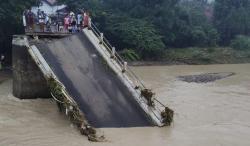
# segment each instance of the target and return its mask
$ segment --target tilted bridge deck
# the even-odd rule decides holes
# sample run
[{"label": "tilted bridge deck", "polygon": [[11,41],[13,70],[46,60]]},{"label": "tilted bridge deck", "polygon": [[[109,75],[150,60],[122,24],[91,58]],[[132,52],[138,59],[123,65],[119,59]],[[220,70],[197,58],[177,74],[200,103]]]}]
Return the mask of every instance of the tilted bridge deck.
[{"label": "tilted bridge deck", "polygon": [[131,94],[118,78],[113,71],[111,71],[103,59],[96,50],[95,48],[84,34],[78,34],[51,42],[49,43],[41,41],[36,45],[44,58],[57,77],[63,84],[66,88],[68,92],[78,104],[85,115],[90,124],[96,127],[126,127],[149,126],[152,124],[146,114],[137,104],[133,99]]},{"label": "tilted bridge deck", "polygon": [[[51,74],[65,86],[67,94],[69,94],[78,105],[91,125],[95,127],[127,127],[150,126],[152,125],[163,126],[161,114],[161,109],[154,106],[152,107],[147,105],[145,98],[141,97],[140,90],[134,88],[137,83],[145,88],[143,84],[138,79],[128,67],[128,72],[122,73],[122,66],[124,62],[116,52],[114,59],[109,58],[112,53],[111,46],[104,38],[103,44],[99,44],[101,34],[93,24],[92,30],[85,29],[80,33],[59,39],[49,40],[41,40],[35,41],[35,46],[30,47],[33,59],[38,59],[37,63],[41,69],[45,66],[47,66],[48,70],[44,69],[41,70],[45,70],[44,74]],[[164,107],[157,99],[153,99],[161,106]],[[35,56],[36,53],[40,57]]]}]

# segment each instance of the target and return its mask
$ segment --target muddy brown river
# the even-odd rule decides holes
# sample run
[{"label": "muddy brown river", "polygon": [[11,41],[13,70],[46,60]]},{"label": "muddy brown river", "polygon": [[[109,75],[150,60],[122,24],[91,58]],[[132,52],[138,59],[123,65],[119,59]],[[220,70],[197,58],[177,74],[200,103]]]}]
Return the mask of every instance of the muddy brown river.
[{"label": "muddy brown river", "polygon": [[[250,64],[240,64],[238,65],[217,65],[195,66],[161,66],[133,67],[134,70],[148,87],[154,89],[157,93],[158,99],[160,100],[175,111],[174,122],[171,127],[159,128],[155,127],[141,128],[116,128],[98,129],[104,133],[109,142],[99,143],[94,143],[88,142],[86,137],[82,136],[78,132],[63,115],[59,113],[55,104],[52,100],[18,100],[11,95],[11,80],[7,80],[0,84],[0,146],[77,146],[90,145],[127,146],[129,145],[134,146],[138,145],[149,146],[241,146],[250,146]],[[179,76],[213,73],[219,73],[222,72],[234,72],[235,75],[219,80],[207,83],[189,83],[182,81],[177,78]]]}]

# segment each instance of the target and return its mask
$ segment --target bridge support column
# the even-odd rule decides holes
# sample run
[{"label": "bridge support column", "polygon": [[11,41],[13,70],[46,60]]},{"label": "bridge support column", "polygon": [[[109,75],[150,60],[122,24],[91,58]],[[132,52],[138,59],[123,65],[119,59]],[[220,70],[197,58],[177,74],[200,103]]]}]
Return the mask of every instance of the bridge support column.
[{"label": "bridge support column", "polygon": [[13,77],[13,95],[21,99],[25,99],[46,98],[51,98],[50,93],[48,88],[47,83],[42,73],[39,69],[35,62],[32,58],[28,52],[28,49],[26,45],[27,43],[27,39],[26,41],[25,36],[14,36],[13,41],[12,55],[13,61],[12,59]]}]

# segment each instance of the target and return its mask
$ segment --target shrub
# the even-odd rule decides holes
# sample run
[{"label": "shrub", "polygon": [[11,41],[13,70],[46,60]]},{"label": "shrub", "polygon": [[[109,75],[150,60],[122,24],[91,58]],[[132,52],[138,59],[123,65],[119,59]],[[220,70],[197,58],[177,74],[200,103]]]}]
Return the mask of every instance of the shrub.
[{"label": "shrub", "polygon": [[136,61],[140,60],[140,57],[134,50],[130,49],[125,49],[120,53],[123,58],[128,61]]},{"label": "shrub", "polygon": [[207,45],[206,40],[207,42],[207,36],[205,32],[203,32],[205,31],[201,29],[203,28],[198,28],[200,29],[196,29],[192,30],[191,37],[192,35],[192,40],[195,46],[203,47]]},{"label": "shrub", "polygon": [[214,53],[215,52],[215,48],[208,48],[207,51],[209,53]]},{"label": "shrub", "polygon": [[161,51],[163,51],[166,47],[162,40],[162,37],[154,26],[154,25],[149,22],[145,20],[140,19],[136,19],[128,17],[118,16],[119,17],[111,16],[110,17],[109,21],[108,19],[108,24],[106,29],[112,37],[109,37],[118,44],[119,44],[120,48],[134,48],[135,51],[139,54],[140,54],[142,59],[152,59],[157,58],[161,56]]},{"label": "shrub", "polygon": [[193,46],[200,47],[205,47],[210,46],[208,47],[213,47],[217,45],[217,42],[219,38],[218,33],[214,28],[210,26],[205,26],[207,27],[194,27],[191,32],[191,34],[192,42]]},{"label": "shrub", "polygon": [[239,35],[235,37],[236,38],[232,40],[231,43],[231,47],[238,50],[250,50],[250,37],[242,35]]},{"label": "shrub", "polygon": [[217,30],[212,27],[207,27],[207,32],[206,30],[207,36],[207,40],[208,38],[207,42],[207,46],[213,47],[216,46],[219,39],[219,35],[217,31]]}]

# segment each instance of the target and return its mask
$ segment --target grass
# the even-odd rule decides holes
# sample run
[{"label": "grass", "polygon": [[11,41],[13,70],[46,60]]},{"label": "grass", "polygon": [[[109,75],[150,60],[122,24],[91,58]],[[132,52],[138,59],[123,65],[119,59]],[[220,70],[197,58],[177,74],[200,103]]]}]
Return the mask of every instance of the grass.
[{"label": "grass", "polygon": [[220,64],[239,63],[249,63],[250,61],[250,50],[236,50],[229,47],[203,48],[197,48],[193,47],[194,48],[169,49],[167,51],[166,49],[163,61],[174,62],[178,62],[188,64]]}]

